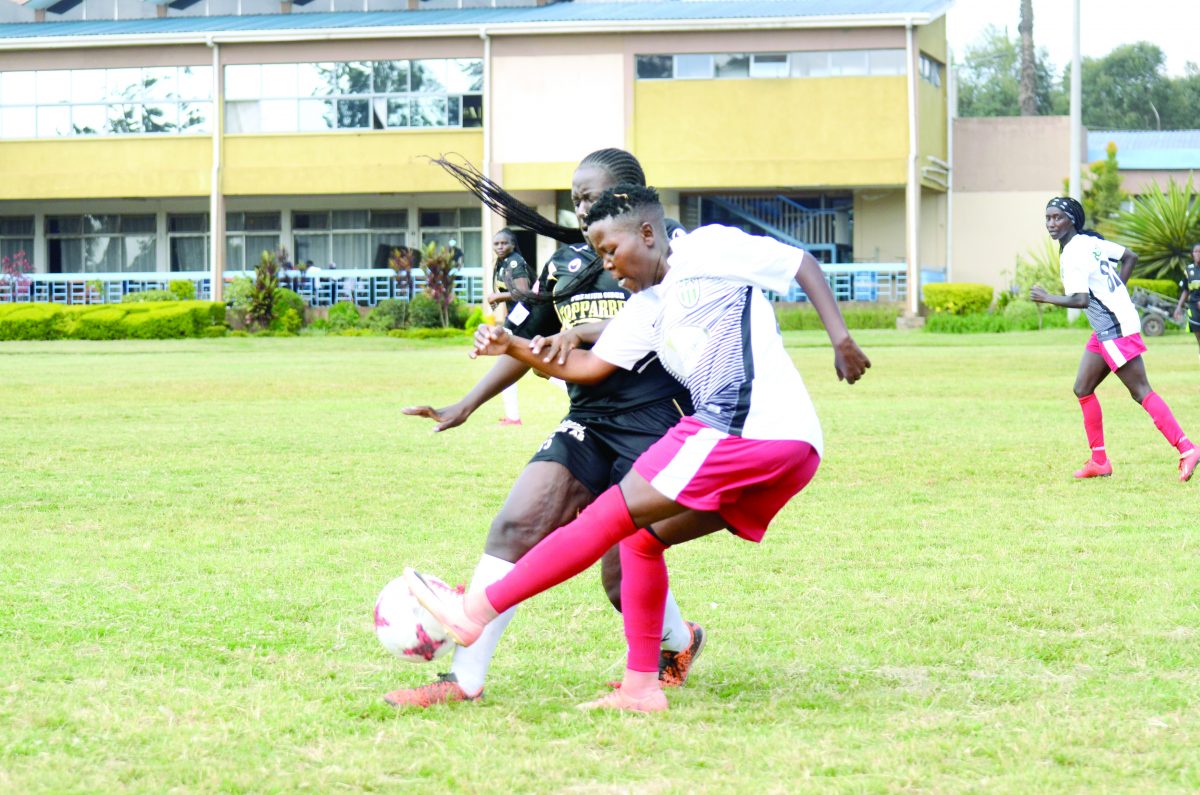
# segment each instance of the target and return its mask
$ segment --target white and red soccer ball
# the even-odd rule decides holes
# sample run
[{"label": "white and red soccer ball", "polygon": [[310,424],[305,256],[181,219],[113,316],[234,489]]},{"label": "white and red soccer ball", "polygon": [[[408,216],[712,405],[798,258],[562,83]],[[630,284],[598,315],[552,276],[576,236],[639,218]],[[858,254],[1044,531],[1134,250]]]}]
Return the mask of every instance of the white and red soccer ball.
[{"label": "white and red soccer ball", "polygon": [[[425,663],[449,654],[455,646],[441,625],[415,598],[403,578],[399,577],[389,582],[378,596],[374,610],[374,621],[376,634],[383,646],[402,660],[415,663]],[[434,588],[443,588],[452,593],[455,589],[434,577],[424,575],[427,582]]]}]

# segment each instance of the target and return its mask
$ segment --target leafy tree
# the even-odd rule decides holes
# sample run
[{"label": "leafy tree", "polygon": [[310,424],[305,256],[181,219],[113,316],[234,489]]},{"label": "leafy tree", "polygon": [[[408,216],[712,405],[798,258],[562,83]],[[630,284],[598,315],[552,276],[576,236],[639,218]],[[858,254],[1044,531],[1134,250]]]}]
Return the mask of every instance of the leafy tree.
[{"label": "leafy tree", "polygon": [[455,302],[455,279],[457,266],[449,249],[439,246],[432,240],[425,248],[420,264],[426,275],[425,295],[431,299],[439,309],[442,328],[449,327],[450,310]]},{"label": "leafy tree", "polygon": [[1163,129],[1193,129],[1200,125],[1200,66],[1194,63],[1187,63],[1184,76],[1170,80],[1170,95],[1167,109],[1163,113]]},{"label": "leafy tree", "polygon": [[1020,64],[1019,101],[1020,115],[1025,116],[1037,115],[1036,89],[1037,85],[1036,60],[1033,39],[1033,17],[1032,0],[1021,0],[1020,22],[1018,28],[1020,39]]},{"label": "leafy tree", "polygon": [[[1090,226],[1108,237],[1113,229],[1112,225],[1119,213],[1123,204],[1130,197],[1123,191],[1117,156],[1117,145],[1111,141],[1106,145],[1106,159],[1091,163],[1083,177],[1082,203]],[[1063,195],[1067,194],[1069,187],[1069,179],[1064,179]]]},{"label": "leafy tree", "polygon": [[[1121,130],[1153,130],[1164,128],[1162,114],[1168,107],[1172,95],[1170,81],[1165,75],[1165,56],[1158,46],[1148,41],[1119,46],[1103,58],[1084,58],[1082,62],[1082,119],[1084,126],[1094,130],[1114,129]],[[1058,109],[1065,113],[1067,109],[1066,98],[1069,94],[1070,72],[1069,67],[1063,77],[1064,97]]]},{"label": "leafy tree", "polygon": [[264,249],[255,272],[255,279],[249,302],[246,320],[262,328],[267,328],[273,320],[275,291],[278,286],[278,260],[276,254]]},{"label": "leafy tree", "polygon": [[[958,108],[960,116],[1020,116],[1020,51],[1017,41],[1009,37],[1007,30],[988,25],[979,42],[965,48],[962,62],[956,65],[958,80]],[[1055,106],[1055,82],[1044,47],[1033,50],[1035,85],[1033,97],[1036,113],[1040,115],[1052,112]]]},{"label": "leafy tree", "polygon": [[1191,251],[1196,241],[1200,240],[1200,203],[1193,182],[1190,177],[1185,187],[1170,179],[1166,193],[1156,183],[1152,183],[1146,191],[1135,199],[1131,210],[1121,211],[1113,222],[1115,238],[1139,256],[1139,264],[1135,272],[1136,276],[1177,280],[1183,277],[1185,267],[1191,260]]}]

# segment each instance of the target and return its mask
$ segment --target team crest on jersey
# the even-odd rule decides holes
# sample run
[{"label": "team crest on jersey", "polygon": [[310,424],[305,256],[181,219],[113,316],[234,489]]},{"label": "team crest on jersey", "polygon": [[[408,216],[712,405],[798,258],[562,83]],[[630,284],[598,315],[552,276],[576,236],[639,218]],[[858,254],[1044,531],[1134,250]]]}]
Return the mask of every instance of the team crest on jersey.
[{"label": "team crest on jersey", "polygon": [[682,307],[689,309],[697,305],[700,298],[700,290],[699,285],[694,282],[683,282],[677,289],[677,299]]},{"label": "team crest on jersey", "polygon": [[576,257],[569,262],[567,266],[567,270],[571,273],[579,271],[582,266],[582,258]]}]

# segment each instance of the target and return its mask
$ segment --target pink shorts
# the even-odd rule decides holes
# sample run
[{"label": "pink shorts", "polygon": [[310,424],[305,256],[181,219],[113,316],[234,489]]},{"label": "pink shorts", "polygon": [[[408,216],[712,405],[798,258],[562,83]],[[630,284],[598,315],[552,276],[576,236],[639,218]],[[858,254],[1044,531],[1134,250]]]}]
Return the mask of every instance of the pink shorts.
[{"label": "pink shorts", "polygon": [[1129,362],[1148,350],[1139,333],[1100,342],[1094,332],[1085,346],[1085,350],[1102,356],[1112,372],[1115,372]]},{"label": "pink shorts", "polygon": [[761,541],[769,523],[788,501],[808,484],[818,468],[821,459],[809,443],[791,440],[755,440],[729,435],[711,428],[692,417],[684,417],[635,461],[633,468],[660,493],[683,506],[697,510],[718,512],[736,535],[754,542]]}]

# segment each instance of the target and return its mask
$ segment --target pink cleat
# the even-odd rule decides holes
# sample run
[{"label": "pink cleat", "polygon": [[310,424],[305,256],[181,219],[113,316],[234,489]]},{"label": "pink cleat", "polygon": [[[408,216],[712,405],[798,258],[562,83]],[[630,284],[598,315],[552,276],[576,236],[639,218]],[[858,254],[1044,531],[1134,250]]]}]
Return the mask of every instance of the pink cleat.
[{"label": "pink cleat", "polygon": [[579,710],[612,710],[645,713],[666,711],[668,707],[667,699],[661,690],[656,690],[644,697],[636,698],[626,695],[623,689],[616,689],[611,692],[595,700],[577,705]]},{"label": "pink cleat", "polygon": [[1106,459],[1104,463],[1099,464],[1094,461],[1089,459],[1082,468],[1074,473],[1075,479],[1081,479],[1111,476],[1113,471],[1111,460]]},{"label": "pink cleat", "polygon": [[1179,466],[1179,480],[1186,483],[1192,476],[1200,459],[1200,448],[1194,447],[1180,455]]},{"label": "pink cleat", "polygon": [[499,420],[498,424],[502,426],[522,426],[523,424],[522,419],[515,419],[504,417]]},{"label": "pink cleat", "polygon": [[406,567],[403,573],[404,578],[415,598],[445,629],[457,644],[465,647],[470,646],[479,636],[487,624],[468,618],[465,607],[465,595],[457,592],[448,592],[444,589],[435,587],[428,582],[423,575],[410,567]]},{"label": "pink cleat", "polygon": [[434,682],[413,688],[399,689],[386,694],[383,699],[392,706],[426,708],[437,705],[459,702],[469,702],[481,699],[482,691],[472,695],[466,693],[458,682],[455,674],[451,673],[438,674],[438,679]]}]

